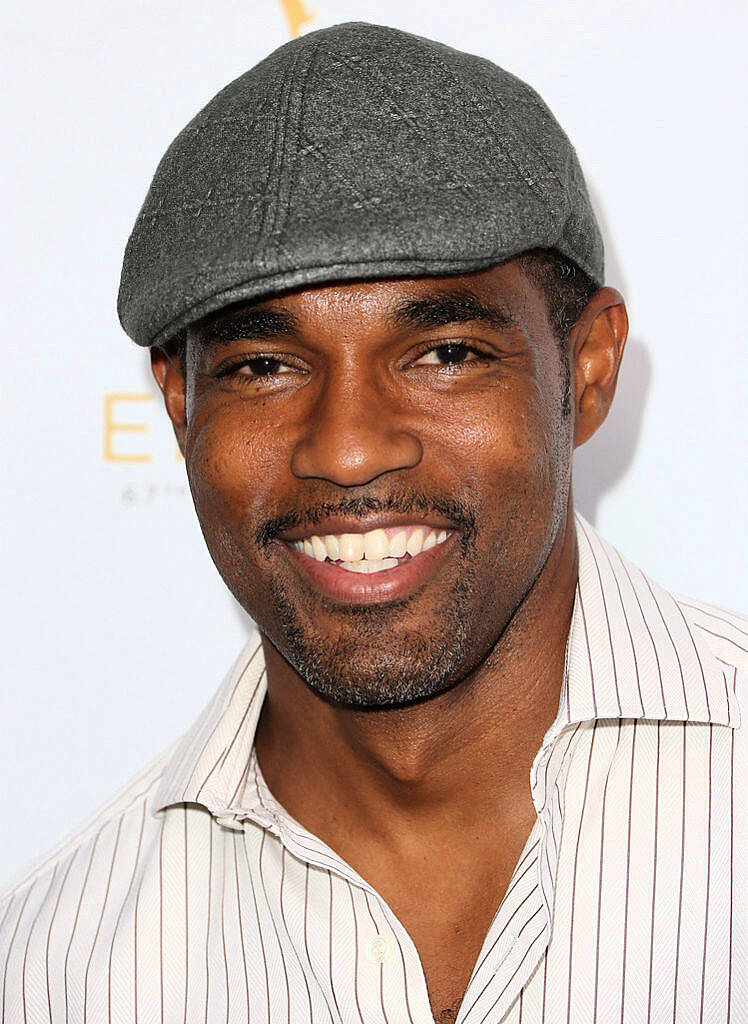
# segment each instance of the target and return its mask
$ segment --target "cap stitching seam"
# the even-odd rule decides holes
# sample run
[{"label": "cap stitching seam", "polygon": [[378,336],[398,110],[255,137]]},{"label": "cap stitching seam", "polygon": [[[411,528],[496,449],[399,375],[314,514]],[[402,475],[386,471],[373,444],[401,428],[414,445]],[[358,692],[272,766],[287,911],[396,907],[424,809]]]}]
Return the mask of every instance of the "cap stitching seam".
[{"label": "cap stitching seam", "polygon": [[[285,196],[277,206],[272,230],[268,238],[272,235],[279,236],[282,232],[288,217],[288,213],[296,182],[296,171],[299,148],[299,143],[302,132],[301,126],[303,122],[305,92],[309,76],[318,52],[318,43],[308,56],[305,66],[295,80],[298,84],[294,122],[290,126],[287,138],[291,140],[284,145],[284,163],[288,168],[285,185]],[[291,108],[293,96],[293,82],[289,100],[289,108]]]},{"label": "cap stitching seam", "polygon": [[277,109],[282,107],[282,115],[276,118],[276,130],[273,136],[273,147],[269,173],[263,198],[269,197],[269,201],[264,208],[257,237],[257,261],[265,265],[271,231],[275,220],[280,199],[280,188],[283,178],[286,140],[287,116],[296,70],[302,52],[299,48],[290,67],[286,69],[281,86],[281,96]]}]

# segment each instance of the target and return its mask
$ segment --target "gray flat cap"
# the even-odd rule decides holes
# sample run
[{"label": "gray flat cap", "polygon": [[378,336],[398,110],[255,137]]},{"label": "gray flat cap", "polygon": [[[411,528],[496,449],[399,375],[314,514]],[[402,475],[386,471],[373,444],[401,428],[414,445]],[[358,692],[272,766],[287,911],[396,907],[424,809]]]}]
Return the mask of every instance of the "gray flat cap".
[{"label": "gray flat cap", "polygon": [[294,287],[332,281],[469,272],[494,264],[533,247],[555,247],[585,270],[599,285],[603,282],[603,245],[574,149],[542,99],[525,83],[487,60],[399,30],[366,23],[346,23],[304,35],[284,45],[218,93],[177,136],[161,160],[126,247],[117,308],[123,328],[139,346],[164,345],[191,322],[232,302],[257,299]]}]

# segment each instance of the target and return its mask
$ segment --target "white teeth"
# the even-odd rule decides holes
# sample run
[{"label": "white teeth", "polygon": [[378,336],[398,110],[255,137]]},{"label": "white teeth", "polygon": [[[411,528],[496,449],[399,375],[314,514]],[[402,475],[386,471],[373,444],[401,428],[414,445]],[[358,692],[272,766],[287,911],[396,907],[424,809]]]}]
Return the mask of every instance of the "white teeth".
[{"label": "white teeth", "polygon": [[356,561],[345,561],[338,563],[339,567],[348,571],[366,574],[373,574],[388,569],[393,568],[399,564],[397,558],[385,558],[383,559],[364,559]]},{"label": "white teeth", "polygon": [[364,539],[362,534],[342,534],[340,538],[340,552],[339,556],[342,561],[356,562],[360,560],[364,557]]},{"label": "white teeth", "polygon": [[340,558],[340,547],[338,538],[334,535],[326,535],[324,538],[324,542],[327,554],[330,559],[334,561]]},{"label": "white teeth", "polygon": [[344,564],[345,569],[361,572],[380,571],[386,561],[395,564],[407,554],[413,557],[442,543],[451,535],[452,531],[445,529],[438,530],[430,527],[409,527],[395,532],[377,529],[362,534],[318,535],[292,542],[293,547],[320,562],[331,561]]},{"label": "white teeth", "polygon": [[390,540],[389,551],[389,555],[394,558],[401,558],[406,554],[407,546],[407,535],[405,531],[400,531]]},{"label": "white teeth", "polygon": [[367,562],[363,560],[345,560],[338,563],[339,567],[346,569],[347,571],[359,573],[368,573],[369,569]]},{"label": "white teeth", "polygon": [[421,553],[423,548],[424,532],[423,528],[418,528],[413,531],[408,540],[406,550],[412,557]]},{"label": "white teeth", "polygon": [[387,535],[383,529],[377,529],[364,534],[364,552],[366,560],[376,560],[381,559],[389,555],[390,551],[390,547]]},{"label": "white teeth", "polygon": [[380,569],[372,569],[372,571],[378,571],[386,569],[395,568],[398,564],[398,559],[395,557],[387,557],[382,559],[377,563]]},{"label": "white teeth", "polygon": [[315,535],[311,537],[311,542],[314,558],[318,561],[324,562],[326,560],[327,554],[326,546],[323,540]]}]

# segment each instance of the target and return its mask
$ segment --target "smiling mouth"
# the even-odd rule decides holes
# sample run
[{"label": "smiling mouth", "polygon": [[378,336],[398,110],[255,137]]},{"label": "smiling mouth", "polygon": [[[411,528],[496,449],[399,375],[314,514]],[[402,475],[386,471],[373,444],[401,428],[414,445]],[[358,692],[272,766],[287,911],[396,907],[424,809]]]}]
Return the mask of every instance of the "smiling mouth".
[{"label": "smiling mouth", "polygon": [[390,570],[444,543],[455,531],[446,529],[412,524],[376,529],[361,533],[350,533],[315,535],[300,540],[287,542],[292,548],[319,563],[331,563],[347,572],[370,575]]}]

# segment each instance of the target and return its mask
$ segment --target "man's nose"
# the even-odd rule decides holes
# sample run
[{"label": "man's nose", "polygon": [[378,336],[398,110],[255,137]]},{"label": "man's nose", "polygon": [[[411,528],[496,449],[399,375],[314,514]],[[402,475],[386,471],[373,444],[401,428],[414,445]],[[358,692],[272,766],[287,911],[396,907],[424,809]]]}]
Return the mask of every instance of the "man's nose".
[{"label": "man's nose", "polygon": [[291,461],[292,472],[299,478],[321,478],[343,487],[363,486],[385,473],[414,467],[420,462],[423,453],[422,444],[411,425],[406,426],[404,412],[382,389],[363,382],[357,374],[327,383],[310,413],[309,418],[294,449]]}]

